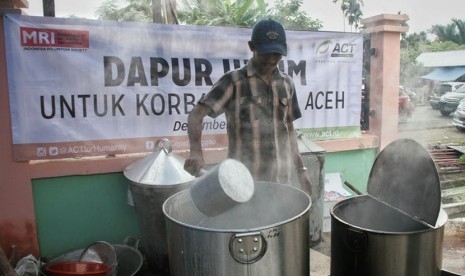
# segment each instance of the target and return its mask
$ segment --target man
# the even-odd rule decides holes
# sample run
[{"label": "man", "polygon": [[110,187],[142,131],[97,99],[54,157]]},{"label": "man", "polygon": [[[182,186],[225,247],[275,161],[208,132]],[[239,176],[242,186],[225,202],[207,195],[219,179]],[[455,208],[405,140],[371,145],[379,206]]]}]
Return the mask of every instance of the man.
[{"label": "man", "polygon": [[184,169],[195,176],[204,165],[201,142],[203,118],[207,115],[214,118],[225,112],[227,123],[227,131],[229,143],[228,150],[228,158],[233,158],[242,162],[247,166],[255,180],[282,183],[290,183],[292,163],[295,165],[301,185],[307,191],[311,191],[311,184],[297,146],[297,140],[294,128],[293,121],[301,117],[293,81],[289,76],[278,70],[277,66],[283,55],[287,55],[287,48],[285,32],[281,24],[271,19],[261,21],[254,26],[251,39],[248,43],[249,47],[253,54],[252,59],[242,68],[226,73],[199,102],[193,109],[188,118],[188,132],[190,144],[190,158],[185,161]]}]

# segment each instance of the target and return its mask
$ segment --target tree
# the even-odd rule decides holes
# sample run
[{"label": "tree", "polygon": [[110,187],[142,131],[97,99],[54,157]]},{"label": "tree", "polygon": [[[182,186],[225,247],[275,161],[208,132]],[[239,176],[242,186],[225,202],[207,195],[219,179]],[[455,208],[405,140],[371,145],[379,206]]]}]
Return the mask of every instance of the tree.
[{"label": "tree", "polygon": [[[303,0],[290,0],[278,3],[270,9],[264,0],[177,0],[177,20],[183,24],[215,26],[230,26],[249,27],[259,20],[266,18],[272,18],[281,22],[285,28],[291,29],[310,30],[317,30],[322,27],[321,21],[310,17],[301,10]],[[127,0],[128,5],[122,8],[118,6],[118,0],[107,0],[95,11],[99,19],[122,21],[129,21],[150,22],[152,18],[152,0]],[[162,4],[173,0],[159,0]]]},{"label": "tree", "polygon": [[238,0],[234,1],[230,0],[182,0],[180,3],[178,12],[177,12],[179,21],[183,23],[197,25],[224,26],[250,26],[259,19],[265,17],[267,4],[265,4],[264,0]]},{"label": "tree", "polygon": [[322,23],[319,19],[314,19],[307,15],[301,8],[303,1],[301,0],[291,0],[284,2],[278,2],[268,13],[271,18],[273,18],[283,24],[284,27],[289,29],[308,30],[312,30],[316,31],[322,27]]},{"label": "tree", "polygon": [[[351,30],[354,26],[356,31],[357,30],[359,26],[360,20],[362,19],[363,13],[361,9],[363,5],[363,0],[341,0],[341,8],[344,18],[347,18],[349,26],[351,26]],[[336,3],[340,0],[332,0],[334,4],[335,3]]]},{"label": "tree", "polygon": [[445,42],[446,41],[451,41],[459,45],[465,44],[465,22],[461,20],[457,19],[452,19],[452,23],[445,25],[433,25],[430,31],[433,35],[434,33],[437,37],[437,41]]},{"label": "tree", "polygon": [[430,69],[424,67],[416,62],[416,58],[422,53],[427,52],[450,51],[455,50],[465,50],[465,43],[461,42],[465,28],[464,21],[453,19],[451,23],[445,26],[439,25],[433,25],[431,29],[428,32],[436,36],[435,42],[430,40],[427,32],[415,33],[409,35],[403,34],[401,39],[400,82],[407,87],[414,87],[419,77],[426,74]]},{"label": "tree", "polygon": [[96,12],[98,19],[122,21],[148,22],[152,22],[152,11],[151,7],[152,1],[150,0],[127,0],[128,5],[120,8],[118,4],[118,0],[106,0],[102,5],[97,8]]},{"label": "tree", "polygon": [[420,33],[415,33],[408,35],[403,35],[401,41],[400,66],[400,83],[407,87],[415,87],[418,81],[418,77],[427,73],[427,69],[425,69],[422,65],[417,63],[416,59],[421,53],[425,51],[426,47],[431,43],[428,38],[426,32],[422,32]]}]

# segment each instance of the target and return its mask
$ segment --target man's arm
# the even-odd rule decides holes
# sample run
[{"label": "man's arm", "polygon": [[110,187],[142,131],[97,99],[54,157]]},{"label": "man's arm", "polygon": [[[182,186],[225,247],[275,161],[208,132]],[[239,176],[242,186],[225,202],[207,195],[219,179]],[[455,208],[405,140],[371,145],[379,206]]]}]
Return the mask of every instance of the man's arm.
[{"label": "man's arm", "polygon": [[289,138],[290,142],[291,149],[293,161],[296,168],[299,181],[303,189],[309,193],[310,195],[312,194],[311,185],[311,181],[308,174],[307,169],[304,165],[303,162],[301,155],[298,148],[296,132],[294,128],[293,123],[292,121],[288,121]]},{"label": "man's arm", "polygon": [[211,108],[209,106],[200,103],[195,106],[191,112],[188,117],[188,134],[190,146],[190,157],[185,161],[184,168],[186,171],[193,175],[197,175],[205,163],[203,157],[202,147],[201,143],[203,118],[211,112]]}]

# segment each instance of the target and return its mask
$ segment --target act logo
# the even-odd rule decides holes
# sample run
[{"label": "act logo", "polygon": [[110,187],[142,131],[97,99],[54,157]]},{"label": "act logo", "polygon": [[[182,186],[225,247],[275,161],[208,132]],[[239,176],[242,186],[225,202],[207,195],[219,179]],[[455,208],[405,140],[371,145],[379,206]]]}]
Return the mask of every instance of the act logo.
[{"label": "act logo", "polygon": [[356,43],[350,42],[334,42],[328,39],[322,42],[317,46],[315,54],[317,59],[325,59],[343,57],[348,58],[346,57],[353,58],[354,54],[356,47]]},{"label": "act logo", "polygon": [[326,40],[321,43],[320,43],[316,49],[316,52],[317,56],[327,56],[330,51],[331,48],[333,44],[331,40]]}]

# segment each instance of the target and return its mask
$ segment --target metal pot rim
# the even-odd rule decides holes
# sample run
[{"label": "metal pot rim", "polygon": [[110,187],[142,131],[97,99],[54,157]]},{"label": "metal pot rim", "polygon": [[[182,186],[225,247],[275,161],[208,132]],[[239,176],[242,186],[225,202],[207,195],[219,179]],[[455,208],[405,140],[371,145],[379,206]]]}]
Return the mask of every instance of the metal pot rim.
[{"label": "metal pot rim", "polygon": [[370,197],[374,200],[378,200],[376,198],[370,195],[359,195],[339,201],[330,209],[330,213],[331,219],[334,219],[347,226],[354,229],[375,234],[386,235],[403,235],[416,234],[434,231],[443,227],[447,224],[448,217],[447,213],[442,209],[441,209],[435,226],[432,226],[420,221],[416,217],[409,216],[414,220],[425,225],[425,229],[414,231],[392,231],[380,230],[372,229],[354,224],[348,222],[343,219],[335,214],[334,211],[342,205],[346,204],[350,204],[350,201],[357,200],[357,199]]},{"label": "metal pot rim", "polygon": [[245,233],[249,232],[258,231],[271,228],[275,228],[288,223],[299,219],[304,216],[309,212],[311,205],[311,199],[309,195],[301,190],[295,187],[289,185],[257,181],[258,186],[263,185],[271,185],[286,186],[286,188],[291,190],[298,191],[307,199],[306,206],[296,214],[280,221],[275,223],[272,223],[260,226],[244,228],[232,228],[226,227],[222,228],[206,227],[195,225],[181,221],[172,217],[167,211],[167,206],[174,198],[178,197],[183,193],[189,193],[189,190],[183,190],[176,193],[167,198],[163,204],[162,209],[165,219],[168,219],[173,222],[184,227],[201,231],[213,232],[220,233]]},{"label": "metal pot rim", "polygon": [[242,229],[228,229],[210,228],[192,225],[176,220],[171,217],[167,216],[164,210],[165,218],[166,218],[179,225],[188,228],[201,231],[217,233],[245,233],[252,232],[261,231],[272,228],[276,228],[289,223],[293,221],[297,220],[304,216],[309,212],[310,206],[308,206],[302,213],[286,220],[280,221],[280,222],[264,226],[260,226],[252,228]]}]

